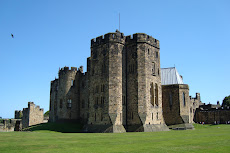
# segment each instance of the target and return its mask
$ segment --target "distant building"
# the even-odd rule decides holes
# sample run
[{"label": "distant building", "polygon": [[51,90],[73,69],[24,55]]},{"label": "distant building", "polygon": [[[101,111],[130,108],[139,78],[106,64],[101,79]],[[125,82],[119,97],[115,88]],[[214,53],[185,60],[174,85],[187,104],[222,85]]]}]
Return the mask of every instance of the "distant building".
[{"label": "distant building", "polygon": [[220,106],[219,100],[216,105],[211,104],[207,104],[207,106],[205,103],[201,105],[200,106],[196,111],[194,121],[198,123],[213,124],[230,124],[230,111],[229,107],[227,107],[225,108]]}]

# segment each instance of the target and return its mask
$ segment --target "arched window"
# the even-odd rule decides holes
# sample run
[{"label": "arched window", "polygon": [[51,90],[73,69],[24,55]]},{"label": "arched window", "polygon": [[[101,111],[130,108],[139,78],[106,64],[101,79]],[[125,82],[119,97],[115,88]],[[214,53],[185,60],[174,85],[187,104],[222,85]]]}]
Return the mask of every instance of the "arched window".
[{"label": "arched window", "polygon": [[62,99],[60,99],[60,106],[58,107],[62,108]]},{"label": "arched window", "polygon": [[150,85],[150,102],[154,107],[154,87],[152,82]]},{"label": "arched window", "polygon": [[155,84],[155,103],[157,107],[158,105],[158,86],[159,85]]},{"label": "arched window", "polygon": [[155,75],[155,64],[156,63],[152,62],[152,75]]},{"label": "arched window", "polygon": [[184,106],[186,106],[185,93],[183,92],[182,94],[182,98]]},{"label": "arched window", "polygon": [[73,100],[69,99],[67,101],[67,108],[71,108],[72,106],[72,101]]}]

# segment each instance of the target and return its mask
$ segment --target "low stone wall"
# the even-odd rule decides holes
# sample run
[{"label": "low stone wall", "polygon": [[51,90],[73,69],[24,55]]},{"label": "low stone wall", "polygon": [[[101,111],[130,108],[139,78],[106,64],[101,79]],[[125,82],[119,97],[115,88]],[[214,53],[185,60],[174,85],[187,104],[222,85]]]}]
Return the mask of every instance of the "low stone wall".
[{"label": "low stone wall", "polygon": [[230,124],[230,109],[223,109],[219,108],[221,109],[211,109],[205,110],[197,109],[196,112],[194,121],[198,123],[213,124]]},{"label": "low stone wall", "polygon": [[19,119],[6,119],[2,121],[4,122],[2,123],[0,123],[0,132],[7,132],[16,131],[20,131],[22,126],[21,124],[21,120]]}]

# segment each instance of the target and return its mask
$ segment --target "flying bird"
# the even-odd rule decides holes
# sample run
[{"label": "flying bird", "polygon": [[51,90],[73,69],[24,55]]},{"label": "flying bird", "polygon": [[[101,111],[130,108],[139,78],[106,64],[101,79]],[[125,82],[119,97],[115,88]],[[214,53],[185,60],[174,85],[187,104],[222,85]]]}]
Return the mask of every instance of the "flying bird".
[{"label": "flying bird", "polygon": [[11,32],[11,37],[14,38],[14,36]]}]

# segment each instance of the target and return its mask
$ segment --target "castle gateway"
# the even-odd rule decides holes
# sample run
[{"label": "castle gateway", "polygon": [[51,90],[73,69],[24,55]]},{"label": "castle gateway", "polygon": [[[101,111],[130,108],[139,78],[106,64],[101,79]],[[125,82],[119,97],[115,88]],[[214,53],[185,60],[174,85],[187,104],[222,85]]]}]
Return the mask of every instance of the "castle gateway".
[{"label": "castle gateway", "polygon": [[[160,60],[160,46],[158,40],[144,33],[137,33],[130,36],[126,36],[118,31],[114,33],[109,33],[91,40],[91,55],[87,60],[87,71],[83,74],[83,67],[78,68],[74,67],[64,67],[59,70],[59,78],[51,81],[50,102],[50,122],[63,121],[74,121],[84,123],[84,132],[133,132],[138,131],[142,132],[161,131],[165,131],[169,130],[166,124],[163,116],[162,99],[162,92]],[[177,101],[175,106],[171,103],[165,107],[165,112],[172,110],[176,115],[177,119],[171,120],[169,115],[166,115],[168,121],[172,124],[192,123],[193,118],[189,110],[195,108],[190,108],[191,98],[189,100],[189,90],[188,85],[182,85],[182,83],[175,83],[179,86],[174,86],[171,84],[164,84],[165,103],[169,103],[170,95]],[[174,91],[178,94],[172,95]],[[187,102],[187,104],[181,104]],[[182,111],[176,111],[176,109]]]}]

